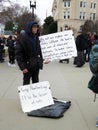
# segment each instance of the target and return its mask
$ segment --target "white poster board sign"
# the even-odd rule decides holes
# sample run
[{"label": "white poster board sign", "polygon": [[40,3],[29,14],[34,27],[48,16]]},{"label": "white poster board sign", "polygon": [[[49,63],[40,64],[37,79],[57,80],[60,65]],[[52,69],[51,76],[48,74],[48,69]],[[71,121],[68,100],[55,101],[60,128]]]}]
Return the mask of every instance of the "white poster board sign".
[{"label": "white poster board sign", "polygon": [[54,60],[65,59],[75,57],[77,56],[77,52],[74,38],[73,33],[73,31],[71,30],[66,30],[68,31],[59,32],[47,35],[41,36],[39,37],[40,41],[41,48],[42,50],[42,54],[44,59],[47,59],[51,61]]},{"label": "white poster board sign", "polygon": [[50,85],[48,81],[45,81],[41,82],[28,85],[20,86],[18,88],[19,95],[22,108],[23,112],[29,112],[33,110],[36,110],[49,105],[54,104],[54,103],[51,93],[50,89]]}]

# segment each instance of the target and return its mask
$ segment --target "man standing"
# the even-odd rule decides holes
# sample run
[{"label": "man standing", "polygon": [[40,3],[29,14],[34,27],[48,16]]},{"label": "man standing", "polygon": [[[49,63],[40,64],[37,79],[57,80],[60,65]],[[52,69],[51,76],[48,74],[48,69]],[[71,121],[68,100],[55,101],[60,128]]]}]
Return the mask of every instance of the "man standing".
[{"label": "man standing", "polygon": [[2,37],[0,35],[0,63],[4,62],[3,56],[4,50],[5,52],[4,47],[4,41]]},{"label": "man standing", "polygon": [[88,46],[87,43],[87,38],[86,34],[83,33],[81,29],[80,31],[79,29],[78,34],[76,38],[76,42],[77,52],[77,57],[75,57],[74,61],[74,65],[76,65],[76,67],[81,67],[85,64],[84,51]]},{"label": "man standing", "polygon": [[6,46],[8,47],[9,60],[8,65],[9,66],[15,67],[16,66],[15,63],[15,40],[17,39],[13,38],[15,37],[9,36],[9,38],[8,38]]},{"label": "man standing", "polygon": [[32,79],[32,83],[40,82],[39,81],[39,70],[43,68],[43,60],[40,46],[40,42],[38,37],[39,35],[38,30],[38,26],[37,22],[31,21],[30,20],[27,24],[27,26],[24,34],[19,37],[17,42],[16,43],[16,50],[15,48],[16,59],[19,66],[23,73],[23,85],[30,84],[30,79]]}]

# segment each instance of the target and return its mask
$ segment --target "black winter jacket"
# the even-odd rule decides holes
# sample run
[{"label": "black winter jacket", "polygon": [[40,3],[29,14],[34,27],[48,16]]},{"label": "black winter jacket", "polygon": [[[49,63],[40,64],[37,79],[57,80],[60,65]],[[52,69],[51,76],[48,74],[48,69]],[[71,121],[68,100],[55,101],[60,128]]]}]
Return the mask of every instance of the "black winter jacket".
[{"label": "black winter jacket", "polygon": [[76,46],[78,51],[82,51],[85,50],[92,45],[90,39],[87,34],[81,34],[77,36],[76,41]]},{"label": "black winter jacket", "polygon": [[[36,49],[34,48],[31,41],[28,36],[29,35],[23,34],[25,35],[21,35],[18,39],[16,43],[15,53],[17,62],[21,70],[25,69],[26,68],[31,69],[27,67],[29,66],[28,65],[32,59],[32,62],[37,62],[33,60],[37,60],[39,58],[43,61],[42,55],[41,51],[40,42],[38,36],[35,36],[37,41],[36,44]],[[42,63],[41,67],[37,66],[34,67],[33,65],[32,67],[36,68],[37,67],[38,69],[42,69],[43,63],[42,61]]]},{"label": "black winter jacket", "polygon": [[27,26],[24,34],[20,35],[20,36],[17,41],[16,43],[16,47],[15,51],[16,59],[21,70],[23,70],[27,68],[27,69],[31,71],[37,69],[42,69],[43,65],[43,60],[41,50],[40,44],[38,36],[38,33],[34,34],[32,34],[32,25],[33,27],[36,23],[37,25],[37,23],[33,21],[29,21],[27,24]]}]

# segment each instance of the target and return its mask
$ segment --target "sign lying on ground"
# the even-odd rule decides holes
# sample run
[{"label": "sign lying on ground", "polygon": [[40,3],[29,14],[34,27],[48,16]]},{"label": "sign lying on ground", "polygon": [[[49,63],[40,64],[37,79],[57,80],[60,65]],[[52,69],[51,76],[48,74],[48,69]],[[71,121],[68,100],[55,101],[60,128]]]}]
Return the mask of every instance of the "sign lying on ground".
[{"label": "sign lying on ground", "polygon": [[23,112],[29,112],[33,110],[36,110],[49,105],[54,104],[54,103],[51,93],[50,89],[50,85],[48,81],[45,81],[41,82],[28,85],[20,86],[18,88],[19,95],[22,108]]},{"label": "sign lying on ground", "polygon": [[66,31],[60,32],[47,35],[41,36],[39,37],[40,41],[41,48],[42,50],[43,58],[45,59],[49,59],[50,61],[58,59],[65,59],[75,57],[77,56],[77,52],[74,38],[72,30],[68,30]]}]

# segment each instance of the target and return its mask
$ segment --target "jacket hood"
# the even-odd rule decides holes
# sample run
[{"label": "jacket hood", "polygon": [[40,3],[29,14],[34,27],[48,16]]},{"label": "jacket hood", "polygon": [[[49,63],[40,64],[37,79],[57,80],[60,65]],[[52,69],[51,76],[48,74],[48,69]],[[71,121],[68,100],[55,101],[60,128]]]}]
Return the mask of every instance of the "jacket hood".
[{"label": "jacket hood", "polygon": [[25,32],[30,35],[31,34],[32,34],[31,30],[33,25],[38,25],[37,22],[33,21],[29,21],[27,24]]}]

